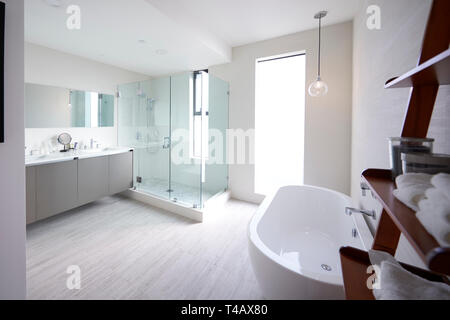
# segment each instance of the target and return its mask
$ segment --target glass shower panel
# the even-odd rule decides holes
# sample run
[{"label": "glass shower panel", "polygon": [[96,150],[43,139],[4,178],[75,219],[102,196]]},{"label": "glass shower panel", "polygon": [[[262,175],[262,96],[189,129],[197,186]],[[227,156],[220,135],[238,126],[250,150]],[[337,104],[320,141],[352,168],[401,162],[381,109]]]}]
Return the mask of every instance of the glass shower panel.
[{"label": "glass shower panel", "polygon": [[138,156],[139,151],[137,147],[137,135],[136,118],[138,99],[137,92],[139,87],[139,83],[130,83],[128,84],[123,84],[118,86],[119,97],[118,100],[118,142],[119,146],[130,147],[135,148],[133,160],[134,184],[136,184],[136,177],[140,175],[138,161],[139,157]]},{"label": "glass shower panel", "polygon": [[211,197],[225,191],[228,187],[228,166],[226,162],[226,130],[228,129],[229,89],[229,83],[209,74],[209,107],[207,116],[208,130],[208,143],[207,154],[203,187],[203,201],[205,202]]},{"label": "glass shower panel", "polygon": [[134,147],[134,187],[139,191],[191,207],[202,208],[205,202],[213,196],[226,190],[228,186],[228,167],[226,163],[226,131],[228,127],[228,96],[229,86],[227,82],[210,75],[205,71],[178,74],[135,83],[119,85],[118,121],[119,125],[119,146]]},{"label": "glass shower panel", "polygon": [[124,85],[119,87],[120,94],[119,109],[119,145],[133,146],[135,150],[134,157],[135,187],[140,191],[153,194],[164,199],[169,199],[169,152],[170,144],[168,143],[170,135],[169,127],[170,115],[170,77],[165,77],[137,83]]},{"label": "glass shower panel", "polygon": [[170,196],[171,200],[193,207],[201,208],[201,158],[194,155],[194,122],[195,117],[193,87],[193,73],[189,72],[171,76],[171,134],[172,148],[170,166],[170,175],[171,179],[170,186],[171,191]]}]

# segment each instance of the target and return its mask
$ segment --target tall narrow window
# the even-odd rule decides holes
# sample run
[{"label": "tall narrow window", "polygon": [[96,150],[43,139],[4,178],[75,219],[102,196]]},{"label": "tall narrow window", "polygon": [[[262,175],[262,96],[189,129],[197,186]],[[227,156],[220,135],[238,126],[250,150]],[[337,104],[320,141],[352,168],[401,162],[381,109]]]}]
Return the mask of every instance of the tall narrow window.
[{"label": "tall narrow window", "polygon": [[192,134],[191,157],[201,159],[202,153],[206,159],[208,153],[208,139],[207,132],[208,134],[209,98],[209,77],[207,71],[195,71],[193,74],[193,85],[192,89],[193,93],[192,95],[193,99],[193,119],[191,136]]},{"label": "tall narrow window", "polygon": [[98,127],[98,123],[99,105],[99,94],[95,92],[91,92],[90,95],[90,107],[91,117],[90,115],[91,123],[91,128]]},{"label": "tall narrow window", "polygon": [[305,119],[305,56],[302,52],[287,55],[263,58],[256,61],[256,105],[255,128],[255,193],[267,195],[286,185],[301,185],[304,181],[304,141]]}]

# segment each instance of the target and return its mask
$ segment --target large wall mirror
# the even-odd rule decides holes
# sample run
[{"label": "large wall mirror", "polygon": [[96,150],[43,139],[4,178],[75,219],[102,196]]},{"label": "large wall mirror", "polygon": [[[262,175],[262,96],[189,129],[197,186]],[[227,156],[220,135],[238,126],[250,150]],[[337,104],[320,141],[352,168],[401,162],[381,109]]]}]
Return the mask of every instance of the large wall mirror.
[{"label": "large wall mirror", "polygon": [[103,94],[95,92],[80,91],[57,87],[26,83],[25,86],[25,124],[26,128],[59,128],[82,127],[88,128],[101,127],[114,127],[114,104],[115,100],[113,95]]}]

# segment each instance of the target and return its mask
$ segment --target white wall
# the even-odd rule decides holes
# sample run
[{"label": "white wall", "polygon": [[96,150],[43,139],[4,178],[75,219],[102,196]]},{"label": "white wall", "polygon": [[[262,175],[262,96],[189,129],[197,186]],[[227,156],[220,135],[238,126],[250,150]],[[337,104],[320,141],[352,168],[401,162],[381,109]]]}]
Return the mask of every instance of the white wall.
[{"label": "white wall", "polygon": [[[322,67],[322,78],[329,84],[329,92],[327,96],[319,98],[306,97],[305,160],[305,183],[329,188],[350,194],[351,118],[352,92],[352,22],[347,22],[323,28]],[[306,50],[306,88],[317,77],[318,30],[316,29],[238,47],[233,49],[233,62],[228,64],[208,68],[212,74],[230,82],[230,128],[241,128],[246,130],[255,128],[255,60],[258,58]],[[254,193],[254,165],[230,165],[230,188],[233,197],[254,202],[260,202],[263,197]]]},{"label": "white wall", "polygon": [[0,145],[0,299],[24,299],[26,295],[25,228],[25,193],[24,136],[24,85],[23,68],[24,26],[24,5],[23,0],[2,0],[6,3],[5,68],[5,143]]},{"label": "white wall", "polygon": [[[148,76],[132,72],[112,66],[57,51],[30,43],[25,43],[25,82],[61,87],[78,90],[93,91],[108,94],[115,94],[118,84],[126,83],[148,79]],[[70,128],[26,129],[25,142],[29,150],[36,149],[40,149],[44,142],[51,140],[55,143],[55,136],[60,133],[65,132],[69,132],[75,141],[88,143],[91,138],[93,138],[105,146],[113,146],[117,145],[117,102],[116,100],[115,115],[115,126],[108,128]]]},{"label": "white wall", "polygon": [[[409,89],[384,89],[384,84],[388,79],[402,74],[412,68],[417,64],[427,20],[431,4],[431,0],[398,0],[394,1],[386,0],[367,0],[362,2],[361,8],[354,21],[354,66],[352,156],[352,197],[364,208],[376,208],[379,214],[382,207],[371,197],[362,198],[359,185],[361,172],[367,168],[389,168],[389,155],[387,137],[400,136],[409,95]],[[441,86],[436,104],[429,132],[430,137],[436,138],[435,152],[450,153],[450,88]],[[381,7],[381,30],[369,30],[366,26],[366,7],[373,4]],[[378,221],[369,220],[372,231],[376,229]],[[401,246],[412,252],[409,246],[402,239]]]}]

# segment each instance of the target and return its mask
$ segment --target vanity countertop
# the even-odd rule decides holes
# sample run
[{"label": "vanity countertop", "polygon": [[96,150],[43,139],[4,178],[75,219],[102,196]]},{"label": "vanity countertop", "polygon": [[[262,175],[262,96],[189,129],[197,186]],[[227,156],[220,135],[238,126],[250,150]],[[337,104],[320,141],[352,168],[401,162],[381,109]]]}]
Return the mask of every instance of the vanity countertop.
[{"label": "vanity countertop", "polygon": [[128,152],[133,151],[133,148],[117,147],[112,147],[110,148],[94,149],[78,150],[65,152],[61,152],[42,155],[25,156],[25,163],[27,167],[35,166],[54,163],[74,160],[75,159],[84,159],[96,157],[106,156]]}]

